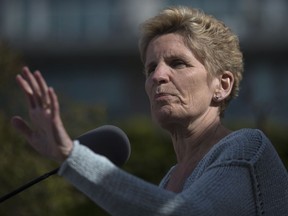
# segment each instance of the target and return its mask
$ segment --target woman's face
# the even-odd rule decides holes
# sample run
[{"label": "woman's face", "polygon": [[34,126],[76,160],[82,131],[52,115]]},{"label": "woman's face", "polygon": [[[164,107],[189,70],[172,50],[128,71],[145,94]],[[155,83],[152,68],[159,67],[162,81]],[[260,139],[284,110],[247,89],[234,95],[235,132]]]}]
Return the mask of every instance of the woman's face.
[{"label": "woman's face", "polygon": [[150,101],[152,117],[161,125],[165,127],[177,124],[188,124],[193,121],[206,114],[212,108],[211,103],[217,83],[217,78],[209,79],[208,77],[208,73],[202,63],[197,60],[190,49],[185,44],[181,35],[172,33],[154,38],[149,44],[147,48],[145,66],[146,78],[145,89]]}]

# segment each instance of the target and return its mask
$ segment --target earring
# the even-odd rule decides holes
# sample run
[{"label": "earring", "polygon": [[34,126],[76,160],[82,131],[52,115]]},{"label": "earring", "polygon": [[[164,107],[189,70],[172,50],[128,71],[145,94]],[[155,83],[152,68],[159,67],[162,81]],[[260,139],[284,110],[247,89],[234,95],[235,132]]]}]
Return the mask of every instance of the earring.
[{"label": "earring", "polygon": [[220,97],[219,95],[215,95],[213,98],[214,101],[217,102],[219,101]]}]

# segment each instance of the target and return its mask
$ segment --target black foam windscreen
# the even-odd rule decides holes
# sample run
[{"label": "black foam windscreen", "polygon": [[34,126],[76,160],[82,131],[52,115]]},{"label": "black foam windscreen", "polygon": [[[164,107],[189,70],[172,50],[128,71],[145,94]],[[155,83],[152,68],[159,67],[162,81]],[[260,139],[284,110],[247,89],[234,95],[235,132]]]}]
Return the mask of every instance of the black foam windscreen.
[{"label": "black foam windscreen", "polygon": [[109,125],[105,125],[92,130],[87,132],[76,138],[80,143],[86,146],[96,153],[104,156],[108,158],[112,162],[119,167],[125,164],[125,162],[129,159],[131,151],[130,143],[128,138],[126,134],[119,128],[115,126]]}]

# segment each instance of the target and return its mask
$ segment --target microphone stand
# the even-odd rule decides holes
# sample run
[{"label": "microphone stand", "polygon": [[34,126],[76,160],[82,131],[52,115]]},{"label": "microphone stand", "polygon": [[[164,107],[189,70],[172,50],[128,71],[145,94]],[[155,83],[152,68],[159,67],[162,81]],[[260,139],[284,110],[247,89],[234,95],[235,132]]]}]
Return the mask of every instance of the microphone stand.
[{"label": "microphone stand", "polygon": [[0,203],[1,203],[13,196],[14,196],[24,190],[41,181],[47,178],[52,175],[56,174],[58,172],[59,168],[58,168],[56,169],[55,169],[49,172],[45,173],[45,174],[34,179],[24,185],[9,193],[1,197],[0,198]]}]

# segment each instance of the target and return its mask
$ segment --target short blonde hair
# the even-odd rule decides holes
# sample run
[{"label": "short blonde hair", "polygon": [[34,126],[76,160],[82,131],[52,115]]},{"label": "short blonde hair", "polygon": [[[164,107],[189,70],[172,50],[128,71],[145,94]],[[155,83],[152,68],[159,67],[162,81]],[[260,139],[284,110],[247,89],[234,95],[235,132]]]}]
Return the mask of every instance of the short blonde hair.
[{"label": "short blonde hair", "polygon": [[243,56],[240,50],[239,39],[224,23],[209,15],[197,9],[180,6],[178,7],[172,7],[165,9],[158,15],[148,20],[141,25],[141,31],[139,45],[140,53],[142,62],[145,63],[146,59],[146,51],[148,46],[152,39],[163,34],[176,33],[182,36],[187,46],[191,49],[195,56],[205,67],[211,76],[216,76],[221,74],[225,71],[230,71],[234,76],[234,84],[231,93],[220,106],[220,115],[223,115],[226,108],[231,99],[238,96],[240,81],[242,80],[243,68]]}]

